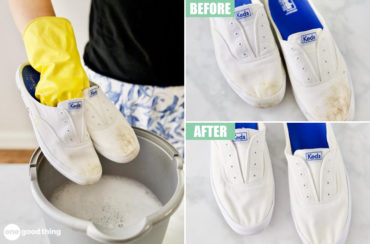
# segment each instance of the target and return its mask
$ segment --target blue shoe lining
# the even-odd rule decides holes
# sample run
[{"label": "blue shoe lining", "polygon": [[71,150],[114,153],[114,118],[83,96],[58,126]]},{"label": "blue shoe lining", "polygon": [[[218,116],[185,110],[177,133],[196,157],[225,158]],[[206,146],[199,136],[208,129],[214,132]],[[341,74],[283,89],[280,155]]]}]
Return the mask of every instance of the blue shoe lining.
[{"label": "blue shoe lining", "polygon": [[330,148],[327,141],[326,124],[324,123],[288,123],[287,125],[288,129],[291,146],[293,155],[296,150],[306,149],[325,148]]},{"label": "blue shoe lining", "polygon": [[256,123],[235,123],[235,129],[240,129],[244,128],[249,129],[253,129],[258,130],[258,124]]},{"label": "blue shoe lining", "polygon": [[28,65],[23,68],[22,73],[23,82],[24,82],[26,88],[33,98],[35,98],[38,102],[38,100],[35,96],[35,90],[38,83],[40,79],[40,73],[34,69],[29,65]]},{"label": "blue shoe lining", "polygon": [[[287,40],[289,36],[296,33],[310,30],[319,28],[323,29],[323,27],[317,16],[311,6],[308,0],[269,0],[269,7],[272,17],[283,39],[283,40]],[[286,6],[284,10],[283,6]]]},{"label": "blue shoe lining", "polygon": [[235,0],[235,8],[236,8],[243,5],[251,4],[253,2],[250,0]]}]

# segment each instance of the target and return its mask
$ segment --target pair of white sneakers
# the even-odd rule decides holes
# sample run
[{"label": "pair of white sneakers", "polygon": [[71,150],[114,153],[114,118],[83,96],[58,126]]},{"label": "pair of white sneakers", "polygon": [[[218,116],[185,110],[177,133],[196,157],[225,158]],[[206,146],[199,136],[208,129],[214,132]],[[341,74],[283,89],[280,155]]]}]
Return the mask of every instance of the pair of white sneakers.
[{"label": "pair of white sneakers", "polygon": [[336,44],[324,20],[309,0],[264,0],[267,12],[260,0],[246,0],[246,4],[235,8],[235,18],[211,18],[210,21],[216,56],[217,61],[221,71],[232,88],[243,100],[256,107],[270,107],[280,103],[284,96],[286,85],[286,76],[277,44],[270,26],[269,18],[273,26],[283,54],[297,103],[308,120],[322,121],[341,120],[352,120],[354,116],[354,97],[351,79],[345,61]]},{"label": "pair of white sneakers", "polygon": [[[350,190],[348,178],[341,154],[330,124],[287,124],[285,128],[286,144],[285,153],[288,163],[289,184],[291,212],[296,229],[303,243],[315,244],[344,243],[348,234],[351,216],[351,203]],[[236,129],[236,139],[232,141],[213,141],[211,147],[211,184],[214,196],[224,218],[231,228],[236,232],[243,235],[250,235],[263,230],[270,222],[274,208],[275,200],[275,189],[273,173],[268,148],[265,138],[266,130],[264,124],[258,124],[257,129],[245,128]]]},{"label": "pair of white sneakers", "polygon": [[77,99],[72,99],[61,102],[55,107],[52,107],[41,104],[35,97],[35,88],[39,80],[39,73],[32,68],[29,64],[24,64],[17,71],[16,81],[25,105],[28,110],[30,119],[39,145],[43,153],[50,163],[63,175],[76,183],[83,185],[96,183],[101,177],[102,173],[102,167],[96,151],[112,161],[119,163],[127,163],[131,161],[138,155],[140,148],[137,138],[133,130],[124,117],[99,87],[95,85],[83,91],[84,97]]}]

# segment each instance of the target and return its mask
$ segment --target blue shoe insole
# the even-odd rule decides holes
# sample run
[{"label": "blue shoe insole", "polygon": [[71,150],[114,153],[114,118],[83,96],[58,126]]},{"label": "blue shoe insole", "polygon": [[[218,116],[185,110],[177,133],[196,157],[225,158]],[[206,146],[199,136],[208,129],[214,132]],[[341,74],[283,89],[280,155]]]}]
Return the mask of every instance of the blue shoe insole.
[{"label": "blue shoe insole", "polygon": [[317,16],[311,6],[308,0],[269,0],[269,7],[273,21],[274,21],[283,39],[283,40],[287,40],[289,36],[296,33],[310,30],[319,28],[323,29],[323,27]]},{"label": "blue shoe insole", "polygon": [[243,5],[251,4],[253,2],[250,0],[235,0],[235,8],[236,8]]},{"label": "blue shoe insole", "polygon": [[22,71],[23,83],[24,81],[25,86],[28,91],[32,96],[34,98],[38,101],[38,100],[35,96],[35,90],[38,83],[40,79],[40,73],[34,69],[33,69],[31,65],[28,65],[24,67]]},{"label": "blue shoe insole", "polygon": [[287,125],[288,129],[291,146],[292,154],[297,150],[308,149],[325,148],[329,148],[327,140],[326,123],[288,123]]},{"label": "blue shoe insole", "polygon": [[235,123],[235,129],[240,129],[244,128],[249,129],[253,129],[258,130],[258,124],[256,123]]}]

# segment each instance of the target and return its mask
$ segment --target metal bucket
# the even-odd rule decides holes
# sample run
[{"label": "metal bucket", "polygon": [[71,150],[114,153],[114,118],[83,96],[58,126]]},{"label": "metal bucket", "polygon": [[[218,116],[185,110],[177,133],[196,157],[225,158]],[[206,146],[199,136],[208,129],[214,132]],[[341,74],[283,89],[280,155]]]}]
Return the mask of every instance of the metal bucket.
[{"label": "metal bucket", "polygon": [[162,243],[167,227],[170,218],[182,201],[184,191],[183,180],[183,159],[173,147],[163,139],[152,133],[142,129],[134,128],[140,144],[141,149],[139,154],[133,162],[126,164],[120,164],[112,162],[100,155],[104,175],[111,175],[122,176],[137,180],[146,186],[156,195],[163,205],[158,211],[146,217],[135,224],[122,229],[119,233],[110,231],[99,226],[87,220],[77,218],[65,213],[53,206],[49,200],[56,188],[70,181],[59,173],[47,160],[43,155],[40,149],[36,149],[30,161],[30,166],[31,188],[33,197],[43,212],[46,228],[50,228],[56,230],[61,230],[61,236],[49,236],[50,243],[56,244],[75,243],[83,244],[88,243],[146,243],[155,244]]}]

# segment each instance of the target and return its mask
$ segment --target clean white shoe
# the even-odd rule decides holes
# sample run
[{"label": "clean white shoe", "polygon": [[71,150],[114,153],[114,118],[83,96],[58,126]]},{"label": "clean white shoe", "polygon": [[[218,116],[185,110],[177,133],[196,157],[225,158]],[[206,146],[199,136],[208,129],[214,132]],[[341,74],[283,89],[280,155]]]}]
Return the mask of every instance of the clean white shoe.
[{"label": "clean white shoe", "polygon": [[88,131],[96,149],[100,154],[113,161],[119,163],[128,163],[135,159],[139,152],[140,146],[137,138],[135,132],[120,112],[109,99],[100,88],[99,86],[95,85],[83,91],[86,105],[85,114],[85,118],[88,130]]},{"label": "clean white shoe", "polygon": [[211,150],[212,159],[210,176],[212,189],[217,203],[225,220],[234,231],[242,235],[250,235],[263,230],[270,222],[273,213],[275,193],[273,173],[268,148],[265,139],[265,126],[262,124],[258,124],[258,130],[245,128],[236,129],[236,139],[233,141],[212,141]]},{"label": "clean white shoe", "polygon": [[278,48],[273,36],[265,9],[259,0],[254,0],[249,4],[240,6],[235,9],[235,17],[231,18],[210,18],[211,29],[212,33],[216,57],[220,69],[232,89],[245,101],[252,106],[261,107],[270,107],[280,103],[284,96],[286,84],[286,77]]},{"label": "clean white shoe", "polygon": [[354,97],[351,78],[344,59],[335,42],[324,20],[316,10],[310,0],[265,0],[267,10],[276,32],[281,45],[293,89],[297,103],[308,120],[321,121],[346,120],[352,120],[354,116]]},{"label": "clean white shoe", "polygon": [[79,184],[84,185],[96,183],[100,178],[102,174],[102,168],[100,162],[86,128],[84,117],[84,99],[72,99],[61,102],[55,107],[47,106],[40,103],[34,96],[35,92],[35,88],[39,80],[39,73],[33,69],[30,65],[24,64],[17,70],[16,82],[26,107],[28,110],[30,119],[39,145],[43,153],[50,163],[62,174],[69,179]]},{"label": "clean white shoe", "polygon": [[288,163],[289,185],[291,208],[291,212],[295,225],[297,231],[303,243],[312,244],[334,244],[345,243],[349,229],[351,217],[351,201],[349,181],[342,157],[330,124],[313,124],[291,124],[285,125],[286,145],[285,152]]}]

